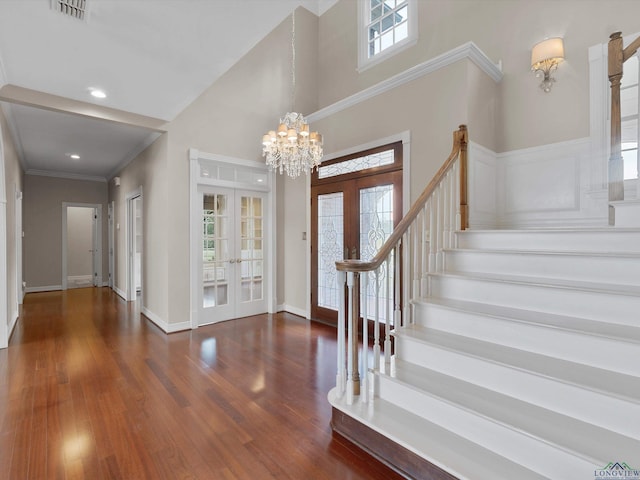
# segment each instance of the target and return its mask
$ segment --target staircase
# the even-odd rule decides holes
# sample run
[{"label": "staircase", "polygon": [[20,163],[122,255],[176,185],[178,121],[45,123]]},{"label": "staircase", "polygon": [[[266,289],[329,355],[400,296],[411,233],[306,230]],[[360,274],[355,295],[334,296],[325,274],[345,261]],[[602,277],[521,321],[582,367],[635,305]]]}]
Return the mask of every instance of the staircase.
[{"label": "staircase", "polygon": [[456,232],[453,247],[442,250],[442,270],[427,274],[428,294],[411,300],[412,320],[394,329],[394,353],[388,364],[368,370],[370,396],[362,395],[351,402],[335,388],[329,397],[334,409],[333,428],[411,478],[510,479],[581,479],[606,478],[605,465],[618,462],[640,469],[640,229],[603,228],[580,230],[504,230]]}]

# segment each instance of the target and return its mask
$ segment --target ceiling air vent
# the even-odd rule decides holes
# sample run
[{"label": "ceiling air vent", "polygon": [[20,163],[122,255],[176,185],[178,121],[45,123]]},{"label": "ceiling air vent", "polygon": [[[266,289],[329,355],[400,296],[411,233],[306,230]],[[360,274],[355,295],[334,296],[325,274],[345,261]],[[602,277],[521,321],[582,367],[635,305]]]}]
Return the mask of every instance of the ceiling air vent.
[{"label": "ceiling air vent", "polygon": [[87,20],[87,0],[51,0],[51,8],[56,11],[68,16],[81,20]]}]

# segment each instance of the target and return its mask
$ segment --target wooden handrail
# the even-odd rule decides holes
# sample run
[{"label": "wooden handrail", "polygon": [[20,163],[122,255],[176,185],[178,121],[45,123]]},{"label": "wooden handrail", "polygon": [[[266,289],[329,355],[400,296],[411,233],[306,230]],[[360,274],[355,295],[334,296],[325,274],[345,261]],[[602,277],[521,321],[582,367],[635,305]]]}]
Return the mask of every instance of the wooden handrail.
[{"label": "wooden handrail", "polygon": [[388,256],[423,208],[438,186],[459,156],[461,160],[460,175],[461,182],[460,187],[461,230],[467,229],[468,223],[467,188],[467,160],[466,156],[467,152],[468,133],[466,125],[461,125],[458,130],[453,132],[453,145],[451,153],[408,212],[397,225],[392,233],[374,257],[368,261],[351,259],[336,262],[337,271],[358,272],[364,272],[376,270]]}]

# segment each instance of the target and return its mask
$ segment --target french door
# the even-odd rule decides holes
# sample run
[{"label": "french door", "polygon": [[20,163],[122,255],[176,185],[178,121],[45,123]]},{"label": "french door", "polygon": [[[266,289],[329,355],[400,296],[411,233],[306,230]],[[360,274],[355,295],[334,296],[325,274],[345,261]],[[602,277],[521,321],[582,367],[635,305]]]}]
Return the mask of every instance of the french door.
[{"label": "french door", "polygon": [[[319,179],[312,179],[312,194],[311,313],[313,319],[336,325],[339,294],[335,262],[344,259],[371,260],[402,218],[402,178],[401,161],[401,143],[358,154],[357,158],[339,159],[338,162],[359,160],[360,164],[344,173]],[[387,155],[391,164],[369,167],[370,163],[361,159],[377,155]],[[373,281],[361,301],[375,302],[375,289],[381,285],[382,278],[378,278],[378,282]],[[393,269],[383,269],[382,275],[394,275]],[[373,313],[374,307],[370,306],[369,311]],[[380,291],[382,298],[387,293]]]},{"label": "french door", "polygon": [[264,227],[266,199],[266,193],[214,187],[201,186],[198,191],[202,211],[201,248],[202,254],[199,271],[200,284],[199,293],[200,312],[198,317],[200,325],[262,313],[267,310],[264,263],[265,239]]}]

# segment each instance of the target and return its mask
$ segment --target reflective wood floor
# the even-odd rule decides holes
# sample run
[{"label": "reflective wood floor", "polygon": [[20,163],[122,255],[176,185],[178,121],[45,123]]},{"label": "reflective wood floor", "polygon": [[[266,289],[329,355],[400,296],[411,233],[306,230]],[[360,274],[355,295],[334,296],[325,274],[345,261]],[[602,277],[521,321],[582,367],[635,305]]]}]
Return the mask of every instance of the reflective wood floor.
[{"label": "reflective wood floor", "polygon": [[335,330],[288,314],[264,315],[235,320],[167,336],[108,288],[91,288],[58,292],[29,294],[25,298],[21,317],[7,349],[0,350],[0,479],[58,479],[395,479],[400,477],[342,438],[333,436],[329,425],[331,410],[325,396],[335,381]]}]

